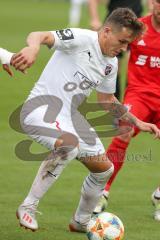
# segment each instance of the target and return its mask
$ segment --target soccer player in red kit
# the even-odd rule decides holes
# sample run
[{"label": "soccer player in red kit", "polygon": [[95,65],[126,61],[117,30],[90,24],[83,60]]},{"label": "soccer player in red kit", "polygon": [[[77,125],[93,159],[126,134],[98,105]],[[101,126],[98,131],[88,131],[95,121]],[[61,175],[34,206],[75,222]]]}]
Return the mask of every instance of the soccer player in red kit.
[{"label": "soccer player in red kit", "polygon": [[[137,40],[130,44],[130,57],[128,67],[128,84],[127,88],[125,92],[124,103],[128,107],[130,112],[140,119],[146,122],[151,122],[155,124],[160,128],[160,0],[152,0],[153,8],[152,14],[142,18],[140,20],[146,24],[147,29],[145,33],[142,38]],[[140,132],[137,128],[133,128],[131,132],[127,134],[115,137],[107,150],[107,155],[114,165],[114,173],[110,179],[106,184],[104,194],[96,207],[95,212],[101,212],[106,206],[110,188],[112,183],[123,164],[125,157],[126,151],[131,140],[135,136]],[[155,192],[152,195],[152,200],[155,205],[155,211],[154,216],[155,220],[160,221],[160,188],[157,188]]]}]

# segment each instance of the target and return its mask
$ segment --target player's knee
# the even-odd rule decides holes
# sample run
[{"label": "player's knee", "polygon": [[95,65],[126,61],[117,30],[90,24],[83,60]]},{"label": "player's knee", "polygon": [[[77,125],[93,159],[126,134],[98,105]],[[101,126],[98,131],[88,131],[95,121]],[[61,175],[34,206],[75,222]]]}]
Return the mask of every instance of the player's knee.
[{"label": "player's knee", "polygon": [[90,173],[90,177],[96,181],[97,183],[102,184],[107,182],[105,181],[109,181],[108,180],[112,175],[114,171],[114,166],[115,165],[111,164],[110,169],[109,167],[106,171],[98,173]]},{"label": "player's knee", "polygon": [[56,152],[62,159],[67,160],[71,160],[75,158],[76,158],[77,155],[79,150],[78,145],[78,140],[76,136],[70,133],[66,133],[64,134],[58,139],[57,140],[55,144],[55,148]]},{"label": "player's knee", "polygon": [[76,158],[78,154],[79,149],[80,148],[76,147],[73,149],[71,151],[69,147],[66,155],[66,158],[64,159],[69,160],[71,160]]}]

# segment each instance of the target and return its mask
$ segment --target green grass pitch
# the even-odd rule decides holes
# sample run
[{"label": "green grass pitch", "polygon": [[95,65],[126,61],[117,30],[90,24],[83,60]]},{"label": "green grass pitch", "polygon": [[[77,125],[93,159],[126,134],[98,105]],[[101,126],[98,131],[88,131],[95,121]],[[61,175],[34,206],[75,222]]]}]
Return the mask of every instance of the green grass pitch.
[{"label": "green grass pitch", "polygon": [[[4,240],[32,240],[36,239],[41,240],[80,240],[87,239],[85,234],[70,233],[68,230],[68,223],[76,208],[79,199],[81,184],[88,171],[81,164],[74,160],[65,170],[60,178],[44,197],[39,206],[39,210],[43,212],[43,216],[38,216],[40,230],[35,233],[30,232],[20,228],[15,216],[15,212],[18,206],[26,195],[38,168],[39,163],[22,161],[17,158],[14,151],[16,144],[20,141],[27,138],[23,135],[18,133],[9,127],[8,119],[11,114],[26,98],[52,53],[43,47],[34,66],[29,70],[27,75],[14,71],[15,77],[11,78],[0,69],[0,238]],[[129,148],[126,163],[112,187],[110,201],[108,211],[113,212],[121,218],[125,227],[125,240],[159,240],[159,235],[160,223],[155,222],[152,217],[153,208],[150,201],[150,196],[155,187],[159,184],[160,154],[160,145],[159,141],[155,141],[149,134],[140,134],[137,138],[133,140]],[[22,48],[25,44],[25,38],[29,32],[34,31],[52,30],[67,27],[69,5],[68,1],[42,0],[0,0],[0,46],[16,52]],[[81,25],[88,28],[88,13],[84,6]],[[106,147],[109,143],[111,139],[102,139]],[[32,149],[36,154],[39,149],[36,144]]]}]

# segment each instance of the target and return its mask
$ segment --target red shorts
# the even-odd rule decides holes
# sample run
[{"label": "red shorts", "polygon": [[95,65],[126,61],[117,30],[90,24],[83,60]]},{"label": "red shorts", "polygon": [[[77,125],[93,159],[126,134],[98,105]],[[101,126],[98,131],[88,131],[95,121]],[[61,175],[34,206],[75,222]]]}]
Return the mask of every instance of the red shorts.
[{"label": "red shorts", "polygon": [[[160,96],[155,95],[151,93],[135,92],[137,91],[127,89],[125,93],[124,99],[123,103],[129,108],[129,112],[130,112],[136,116],[138,118],[143,121],[156,124],[159,129],[160,127]],[[139,129],[137,128],[135,128],[135,134],[133,135],[137,135],[139,133]]]}]

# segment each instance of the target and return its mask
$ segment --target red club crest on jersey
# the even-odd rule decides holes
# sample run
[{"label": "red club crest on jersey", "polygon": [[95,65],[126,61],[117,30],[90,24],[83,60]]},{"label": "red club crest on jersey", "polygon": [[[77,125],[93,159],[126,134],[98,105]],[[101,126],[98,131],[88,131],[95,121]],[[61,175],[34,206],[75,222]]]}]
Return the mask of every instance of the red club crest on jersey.
[{"label": "red club crest on jersey", "polygon": [[111,64],[108,64],[105,69],[105,74],[106,76],[110,74],[112,70],[112,68],[113,68]]}]

